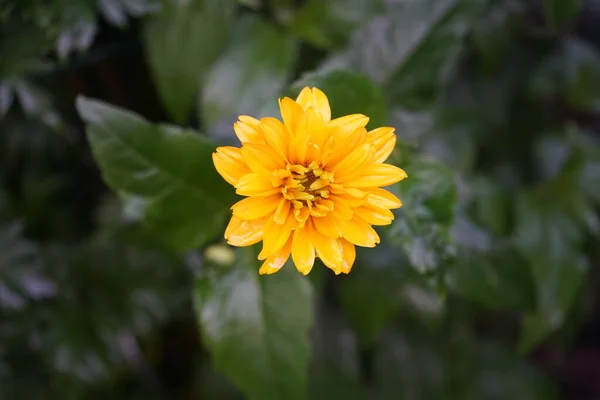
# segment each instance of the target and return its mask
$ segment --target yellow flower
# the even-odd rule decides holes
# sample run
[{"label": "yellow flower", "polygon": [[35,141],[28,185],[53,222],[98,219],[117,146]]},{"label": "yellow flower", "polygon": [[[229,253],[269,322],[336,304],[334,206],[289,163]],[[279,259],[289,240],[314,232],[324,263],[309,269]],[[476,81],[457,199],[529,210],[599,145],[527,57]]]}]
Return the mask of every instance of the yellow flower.
[{"label": "yellow flower", "polygon": [[224,234],[228,243],[235,246],[248,246],[263,241],[258,260],[265,260],[260,269],[259,274],[269,274],[277,272],[291,256],[297,269],[305,275],[311,271],[316,257],[337,274],[349,272],[355,260],[355,246],[373,247],[381,241],[371,225],[389,225],[394,217],[390,210],[401,207],[402,203],[396,196],[381,188],[398,182],[407,177],[406,172],[395,166],[384,163],[394,148],[396,141],[394,128],[384,127],[368,131],[364,128],[370,119],[360,113],[332,119],[329,102],[325,94],[318,89],[305,87],[295,101],[289,98],[280,99],[279,104],[283,122],[275,118],[256,119],[248,116],[240,116],[233,129],[242,144],[241,148],[227,146],[218,148],[213,158],[216,169],[225,180],[236,188],[236,193],[247,197],[232,206],[233,215]]}]

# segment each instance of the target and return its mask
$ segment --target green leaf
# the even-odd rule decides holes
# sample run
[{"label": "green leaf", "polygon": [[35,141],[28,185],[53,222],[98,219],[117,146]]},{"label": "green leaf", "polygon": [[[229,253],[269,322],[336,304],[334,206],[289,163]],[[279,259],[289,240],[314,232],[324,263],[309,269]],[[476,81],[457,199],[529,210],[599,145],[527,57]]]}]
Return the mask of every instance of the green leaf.
[{"label": "green leaf", "polygon": [[400,309],[402,301],[402,277],[397,273],[399,264],[397,251],[391,248],[381,249],[379,245],[376,249],[368,249],[379,253],[384,252],[387,257],[385,267],[376,269],[367,258],[373,254],[366,255],[357,260],[351,274],[341,279],[339,285],[339,291],[340,301],[358,334],[360,339],[366,343],[374,342],[384,327],[390,323],[397,314]]},{"label": "green leaf", "polygon": [[344,70],[334,70],[325,72],[307,74],[292,84],[288,91],[289,97],[296,98],[304,86],[316,87],[322,90],[328,97],[332,111],[332,118],[340,117],[346,115],[357,113],[366,115],[370,118],[369,127],[377,127],[383,125],[387,119],[385,103],[381,89],[374,85],[370,79],[363,75],[355,72]]},{"label": "green leaf", "polygon": [[470,182],[470,186],[472,193],[472,200],[468,207],[470,215],[475,223],[487,229],[492,233],[496,235],[501,236],[509,233],[511,218],[510,211],[511,201],[509,194],[498,182],[491,177],[483,176],[477,176]]},{"label": "green leaf", "polygon": [[436,98],[440,84],[446,81],[452,68],[458,57],[463,41],[480,9],[480,2],[476,0],[452,0],[446,1],[425,0],[421,1],[406,1],[391,7],[384,15],[376,17],[367,25],[359,30],[350,42],[345,57],[347,65],[365,74],[386,89],[386,95],[393,105],[401,105],[410,109],[422,108]]},{"label": "green leaf", "polygon": [[457,199],[457,190],[455,177],[451,169],[432,159],[416,157],[408,165],[403,166],[409,177],[391,188],[403,202],[403,206],[395,212],[396,217],[389,230],[390,241],[404,250],[414,268],[421,273],[431,272],[439,268],[454,252],[450,231],[454,218]]},{"label": "green leaf", "polygon": [[332,0],[328,1],[310,0],[303,3],[301,7],[295,12],[291,26],[291,30],[314,45],[323,48],[329,49],[336,48],[345,43],[351,33],[371,17],[382,11],[383,5],[381,0]]},{"label": "green leaf", "polygon": [[250,16],[239,20],[232,43],[222,56],[213,66],[206,80],[206,84],[202,92],[201,113],[204,121],[210,131],[215,130],[215,124],[221,121],[227,121],[228,132],[232,132],[231,125],[238,115],[257,115],[265,103],[270,102],[276,103],[276,99],[289,79],[296,53],[296,42],[293,37],[258,17]]},{"label": "green leaf", "polygon": [[141,244],[136,244],[122,232],[113,231],[105,237],[98,236],[77,246],[69,245],[53,245],[44,249],[44,256],[53,280],[57,286],[55,303],[38,318],[37,323],[46,325],[46,319],[53,322],[37,334],[40,335],[37,345],[46,355],[56,371],[69,374],[83,381],[101,380],[114,374],[116,367],[126,365],[128,355],[122,347],[126,341],[128,351],[134,352],[138,351],[135,337],[147,335],[172,316],[188,299],[184,292],[191,289],[188,272],[182,262],[162,251],[160,247],[148,240]]},{"label": "green leaf", "polygon": [[252,248],[238,250],[237,264],[219,276],[197,280],[194,294],[196,311],[204,342],[211,354],[215,368],[224,374],[251,400],[288,399],[305,399],[307,395],[308,363],[310,355],[308,332],[312,323],[312,288],[308,280],[300,274],[288,263],[275,275],[259,276],[256,251]]},{"label": "green leaf", "polygon": [[533,310],[535,306],[535,287],[525,259],[513,250],[509,248],[500,248],[485,252],[470,248],[461,247],[458,251],[456,261],[449,270],[446,277],[447,286],[465,297],[491,309],[512,309],[520,311]]},{"label": "green leaf", "polygon": [[542,180],[548,180],[556,178],[564,171],[567,164],[572,158],[574,154],[574,148],[564,133],[561,135],[545,137],[536,143],[535,154],[539,173]]},{"label": "green leaf", "polygon": [[570,106],[585,110],[596,110],[600,101],[600,57],[592,46],[578,39],[570,38],[562,42],[559,49],[548,57],[534,73],[530,86],[533,94],[539,97],[551,99],[556,96],[567,102]]},{"label": "green leaf", "polygon": [[472,35],[473,41],[475,46],[475,50],[479,57],[481,65],[486,72],[495,72],[499,66],[503,64],[506,60],[506,54],[520,27],[520,23],[524,6],[520,1],[510,1],[488,1],[485,9],[474,23]]},{"label": "green leaf", "polygon": [[187,121],[196,93],[205,80],[208,69],[219,55],[225,45],[237,5],[236,0],[192,0],[188,1],[165,2],[163,10],[145,23],[145,41],[150,63],[158,90],[162,98],[164,106],[176,122],[183,123]]},{"label": "green leaf", "polygon": [[[585,232],[581,225],[561,202],[559,197],[551,193],[523,193],[518,200],[518,224],[516,232],[516,243],[521,252],[527,257],[536,288],[536,313],[527,316],[521,341],[521,349],[526,350],[547,334],[559,328],[563,322],[576,296],[588,268],[587,261],[581,253],[583,236]],[[549,199],[544,195],[550,195]]]},{"label": "green leaf", "polygon": [[319,308],[315,326],[312,330],[313,347],[311,368],[310,393],[309,399],[314,400],[327,400],[341,398],[351,400],[360,400],[365,398],[365,390],[360,381],[360,358],[358,352],[358,344],[356,336],[351,328],[345,323],[344,319],[337,310],[333,309],[322,303]]},{"label": "green leaf", "polygon": [[388,333],[377,348],[374,357],[374,390],[372,398],[377,400],[396,399],[437,399],[460,400],[505,399],[513,396],[517,393],[525,399],[538,400],[557,399],[557,394],[553,386],[541,373],[511,351],[496,344],[478,341],[463,325],[459,329],[450,327],[437,335],[432,335],[417,326],[404,327],[400,331]]},{"label": "green leaf", "polygon": [[427,332],[412,327],[402,332],[389,333],[383,337],[376,349],[373,361],[374,389],[373,398],[379,400],[402,398],[427,399],[435,399],[448,398],[444,388],[446,370],[439,346],[428,337]]},{"label": "green leaf", "polygon": [[217,236],[223,228],[229,207],[233,200],[233,192],[217,173],[212,163],[211,154],[215,146],[194,132],[167,125],[152,125],[133,113],[97,101],[79,97],[77,101],[77,108],[87,127],[87,133],[94,156],[101,168],[105,180],[114,190],[146,199],[145,210],[145,221],[148,227],[174,248],[181,250],[197,248]]},{"label": "green leaf", "polygon": [[575,22],[584,4],[584,0],[543,0],[543,5],[542,5],[547,25],[551,30],[559,33],[560,30],[567,28]]},{"label": "green leaf", "polygon": [[56,110],[48,93],[41,88],[35,85],[29,83],[24,80],[13,80],[13,87],[15,95],[23,111],[27,117],[38,119],[49,127],[57,129],[63,127],[60,115]]},{"label": "green leaf", "polygon": [[[453,372],[458,375],[453,380],[453,384],[450,390],[452,400],[506,399],[518,393],[519,398],[534,400],[558,400],[558,394],[553,384],[542,372],[507,348],[492,342],[478,342],[471,340],[456,347],[454,357],[459,356],[462,360],[465,367],[461,370]],[[451,354],[447,359],[448,369],[452,369],[457,361]]]},{"label": "green leaf", "polygon": [[28,301],[52,297],[56,292],[56,285],[42,273],[43,264],[37,246],[22,237],[21,226],[15,224],[6,226],[0,226],[0,310],[15,310],[22,309]]}]

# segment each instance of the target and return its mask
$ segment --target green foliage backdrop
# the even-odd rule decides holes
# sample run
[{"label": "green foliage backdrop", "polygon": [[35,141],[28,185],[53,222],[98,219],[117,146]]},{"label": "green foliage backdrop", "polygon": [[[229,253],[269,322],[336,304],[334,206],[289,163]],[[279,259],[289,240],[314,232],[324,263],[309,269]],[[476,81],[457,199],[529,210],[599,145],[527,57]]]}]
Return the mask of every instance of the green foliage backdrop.
[{"label": "green foliage backdrop", "polygon": [[[594,1],[574,0],[80,0],[72,1],[0,1],[0,399],[378,399],[523,399],[594,398],[600,394],[593,376],[600,376],[600,355],[578,370],[579,381],[566,374],[571,354],[600,349],[600,341],[581,342],[583,336],[600,337],[599,258],[600,150],[600,40],[594,28],[600,21]],[[237,143],[231,127],[238,115],[278,116],[277,97],[296,96],[303,86],[317,86],[329,96],[333,117],[362,112],[371,118],[369,127],[395,126],[399,142],[389,162],[405,169],[410,178],[389,188],[404,201],[392,225],[378,229],[383,243],[374,249],[360,249],[350,276],[335,276],[320,264],[305,278],[290,264],[273,276],[259,276],[255,248],[230,249],[221,238],[236,195],[213,168],[211,154],[218,145]]]}]

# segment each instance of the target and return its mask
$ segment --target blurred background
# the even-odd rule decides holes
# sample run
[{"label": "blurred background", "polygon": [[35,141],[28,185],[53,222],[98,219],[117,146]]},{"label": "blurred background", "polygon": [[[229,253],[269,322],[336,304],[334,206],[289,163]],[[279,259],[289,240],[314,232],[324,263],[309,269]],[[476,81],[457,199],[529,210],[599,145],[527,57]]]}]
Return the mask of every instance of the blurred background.
[{"label": "blurred background", "polygon": [[[286,399],[285,390],[307,399],[543,399],[600,400],[600,263],[598,206],[600,202],[600,2],[593,0],[144,0],[0,0],[0,399]],[[231,127],[238,114],[277,116],[277,96],[295,93],[305,84],[317,85],[329,95],[335,117],[355,111],[371,117],[371,126],[396,126],[399,143],[391,161],[407,170],[410,178],[395,187],[404,203],[393,225],[382,230],[381,246],[361,252],[350,276],[336,276],[318,264],[309,277],[312,291],[298,291],[299,297],[278,299],[276,290],[260,292],[267,307],[264,338],[237,328],[225,305],[217,315],[208,315],[201,302],[209,284],[213,299],[229,296],[233,253],[221,244],[225,218],[215,229],[200,225],[206,237],[183,250],[173,243],[175,222],[148,229],[136,200],[120,197],[105,184],[74,103],[79,94],[138,113],[152,123],[169,123],[193,129],[216,144],[236,143]],[[268,372],[251,367],[248,342],[271,342],[286,362]],[[231,325],[220,334],[234,339],[218,348],[207,330],[224,319]],[[274,317],[268,304],[287,306]],[[303,346],[303,329],[309,330],[310,346]],[[269,387],[252,388],[254,376]],[[249,278],[259,289],[265,286],[252,273]]]}]

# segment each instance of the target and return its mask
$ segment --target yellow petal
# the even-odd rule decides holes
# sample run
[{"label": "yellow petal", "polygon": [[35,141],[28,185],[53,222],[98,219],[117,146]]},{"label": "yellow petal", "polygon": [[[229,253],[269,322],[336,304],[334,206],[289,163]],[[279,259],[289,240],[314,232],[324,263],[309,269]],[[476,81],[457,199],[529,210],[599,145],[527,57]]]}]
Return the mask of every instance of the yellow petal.
[{"label": "yellow petal", "polygon": [[266,144],[270,147],[284,159],[287,159],[288,135],[284,124],[280,121],[274,118],[262,118],[260,121],[260,126],[263,133]]},{"label": "yellow petal", "polygon": [[355,245],[344,239],[338,239],[343,251],[343,259],[342,272],[348,275],[355,261],[356,257],[356,252]]},{"label": "yellow petal", "polygon": [[265,219],[249,220],[243,220],[234,215],[231,219],[225,231],[225,239],[227,239],[227,243],[234,246],[242,247],[252,245],[259,242],[263,237],[263,230],[265,223]]},{"label": "yellow petal", "polygon": [[384,189],[380,188],[369,189],[369,192],[367,202],[374,205],[390,209],[394,209],[401,208],[402,204],[401,200],[397,198],[394,194]]},{"label": "yellow petal", "polygon": [[315,249],[312,240],[313,240],[312,229],[313,229],[311,220],[309,218],[303,228],[296,229],[294,232],[292,244],[292,258],[298,271],[305,275],[307,275],[311,270],[314,264],[315,258]]},{"label": "yellow petal", "polygon": [[284,198],[282,198],[274,214],[274,215],[273,219],[275,223],[280,224],[280,225],[285,223],[289,214],[291,206],[291,202],[288,200]]},{"label": "yellow petal", "polygon": [[300,93],[296,100],[296,101],[305,111],[312,108],[319,113],[323,121],[328,122],[331,120],[331,111],[330,107],[329,102],[326,96],[322,91],[317,88],[313,87],[314,88],[305,87]]},{"label": "yellow petal", "polygon": [[281,192],[281,189],[273,186],[270,178],[268,178],[263,175],[256,173],[251,173],[245,175],[237,181],[236,188],[236,194],[244,196],[269,196]]},{"label": "yellow petal", "polygon": [[336,204],[343,203],[347,206],[353,209],[361,206],[367,202],[367,197],[363,196],[362,198],[350,196],[346,194],[333,194],[328,198]]},{"label": "yellow petal", "polygon": [[306,156],[310,140],[314,132],[322,131],[324,126],[322,117],[314,109],[309,108],[301,117],[297,127],[295,135],[291,141],[289,151],[289,157],[291,162],[294,163],[304,164],[306,160]]},{"label": "yellow petal", "polygon": [[398,182],[408,177],[405,171],[391,164],[373,164],[367,168],[360,177],[343,183],[345,186],[357,188],[374,187],[378,187],[387,186]]},{"label": "yellow petal", "polygon": [[273,196],[263,197],[248,197],[238,202],[231,207],[234,215],[244,220],[252,220],[261,218],[273,212],[277,207],[282,196],[278,194]]},{"label": "yellow petal", "polygon": [[280,169],[285,167],[285,161],[281,154],[278,154],[268,146],[263,144],[255,144],[247,143],[241,149],[244,159],[249,168],[254,172],[259,173],[269,178],[272,176],[273,171]]},{"label": "yellow petal", "polygon": [[353,216],[352,220],[337,220],[336,223],[344,239],[345,239],[356,245],[363,247],[374,247],[380,240],[378,235],[372,227],[361,218],[357,216]]},{"label": "yellow petal", "polygon": [[336,227],[333,217],[331,215],[324,217],[313,217],[312,220],[315,227],[318,232],[327,237],[338,238],[341,236],[339,232]]},{"label": "yellow petal", "polygon": [[292,213],[288,213],[287,219],[284,224],[278,224],[274,222],[272,217],[267,221],[264,227],[263,246],[261,251],[258,256],[258,260],[263,260],[269,257],[281,249],[287,241],[293,229],[297,227],[297,222]]},{"label": "yellow petal", "polygon": [[388,209],[366,204],[353,210],[354,214],[360,217],[368,223],[372,225],[379,226],[389,225],[394,218],[393,213]]},{"label": "yellow petal", "polygon": [[396,142],[396,136],[394,133],[394,128],[388,127],[381,127],[383,128],[378,128],[371,131],[367,133],[367,141],[374,144],[376,163],[383,163],[389,156],[392,152],[395,146]]},{"label": "yellow petal", "polygon": [[282,249],[267,258],[260,268],[259,270],[259,274],[272,274],[280,270],[282,266],[286,263],[289,258],[291,250],[292,239],[291,235],[287,242],[282,248]]},{"label": "yellow petal", "polygon": [[303,113],[303,110],[301,106],[289,97],[285,97],[279,100],[279,106],[283,121],[285,125],[289,130],[292,134],[295,133],[297,125]]},{"label": "yellow petal", "polygon": [[353,114],[341,117],[332,120],[327,123],[327,126],[336,128],[336,132],[343,133],[349,135],[359,128],[365,127],[369,121],[369,117],[361,114]]},{"label": "yellow petal", "polygon": [[386,139],[387,140],[390,136],[391,135],[395,136],[394,131],[395,133],[395,128],[391,127],[379,127],[368,132],[368,138],[367,140],[372,143],[379,141],[382,139]]},{"label": "yellow petal", "polygon": [[227,146],[217,148],[215,153],[212,154],[213,162],[218,173],[229,183],[233,185],[243,176],[251,172],[244,161],[240,149],[238,148]]},{"label": "yellow petal", "polygon": [[260,144],[264,142],[262,135],[258,127],[259,121],[253,117],[247,116],[239,116],[239,121],[233,124],[234,130],[238,138],[242,144],[247,143],[256,143]]},{"label": "yellow petal", "polygon": [[330,169],[338,163],[342,161],[352,152],[366,143],[366,138],[367,132],[365,128],[359,128],[347,137],[342,138],[334,137],[334,149],[332,155],[328,159],[324,159],[324,163]]},{"label": "yellow petal", "polygon": [[366,169],[374,162],[374,155],[371,143],[365,143],[353,151],[341,161],[332,167],[336,183],[340,183],[351,180],[364,174]]},{"label": "yellow petal", "polygon": [[337,196],[331,196],[330,199],[333,204],[333,210],[332,215],[337,219],[347,220],[351,219],[353,214],[352,209],[343,199]]},{"label": "yellow petal", "polygon": [[343,265],[342,248],[337,239],[321,235],[313,231],[313,241],[317,255],[327,267],[333,270],[337,274],[335,275],[342,273]]}]

